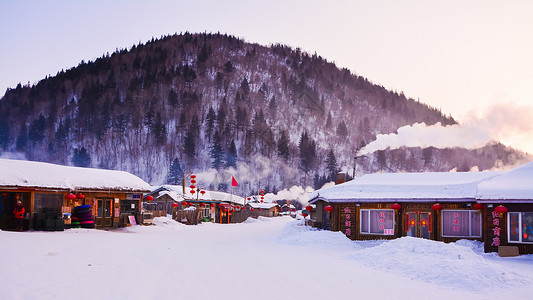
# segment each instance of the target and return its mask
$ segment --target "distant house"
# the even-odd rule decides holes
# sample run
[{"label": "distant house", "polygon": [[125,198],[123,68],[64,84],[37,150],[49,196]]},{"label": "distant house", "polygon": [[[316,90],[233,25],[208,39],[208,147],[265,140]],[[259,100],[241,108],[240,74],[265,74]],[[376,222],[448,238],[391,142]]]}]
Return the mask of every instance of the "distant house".
[{"label": "distant house", "polygon": [[533,253],[533,162],[506,172],[393,173],[370,174],[342,184],[318,190],[311,194],[309,202],[317,206],[311,213],[311,223],[316,227],[342,232],[352,240],[392,239],[404,236],[410,236],[448,242],[452,242],[461,239],[473,239],[485,242],[485,252],[498,251],[500,246],[513,246],[521,253]]},{"label": "distant house", "polygon": [[250,216],[257,218],[258,216],[267,217],[274,217],[278,216],[281,210],[279,204],[275,203],[264,203],[254,202],[250,202],[246,204],[247,208],[250,212]]},{"label": "distant house", "polygon": [[[152,203],[143,202],[144,214],[152,213],[152,207],[159,209],[163,207],[167,213],[172,214],[174,219],[180,222],[190,224],[194,224],[207,221],[226,224],[227,223],[240,223],[247,219],[247,214],[241,210],[244,205],[245,199],[241,197],[223,192],[203,190],[192,192],[188,187],[184,190],[182,186],[172,185],[163,185],[152,190],[149,195],[153,197]],[[172,203],[176,203],[177,207],[171,207]]]},{"label": "distant house", "polygon": [[36,217],[44,217],[56,219],[70,215],[75,206],[90,205],[90,211],[94,217],[95,227],[116,227],[139,221],[142,195],[150,191],[150,185],[138,177],[127,172],[120,171],[73,167],[38,162],[0,159],[0,229],[7,230],[14,227],[12,210],[18,198],[22,201],[26,211],[25,224],[26,229],[37,227]]}]

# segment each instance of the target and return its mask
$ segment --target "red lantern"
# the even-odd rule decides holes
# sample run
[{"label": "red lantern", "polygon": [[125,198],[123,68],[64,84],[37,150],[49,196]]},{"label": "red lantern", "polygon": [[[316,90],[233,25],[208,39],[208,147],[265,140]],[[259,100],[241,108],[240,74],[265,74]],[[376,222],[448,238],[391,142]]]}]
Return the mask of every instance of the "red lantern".
[{"label": "red lantern", "polygon": [[203,196],[206,192],[205,190],[201,190],[200,192]]},{"label": "red lantern", "polygon": [[172,203],[171,206],[175,208],[179,206],[179,204],[177,203]]},{"label": "red lantern", "polygon": [[216,206],[214,205],[216,204],[212,203],[210,204],[211,208],[214,208]]},{"label": "red lantern", "polygon": [[237,210],[240,210],[241,207],[238,205],[236,207]]},{"label": "red lantern", "polygon": [[200,207],[205,207],[205,204],[204,203],[200,203]]},{"label": "red lantern", "polygon": [[302,215],[304,218],[308,216],[309,215],[305,212],[303,212]]},{"label": "red lantern", "polygon": [[324,208],[326,210],[324,211],[331,212],[335,209],[331,206],[329,205]]},{"label": "red lantern", "polygon": [[196,180],[192,179],[191,182],[193,184],[197,183],[196,182]]},{"label": "red lantern", "polygon": [[253,208],[251,208],[251,211],[255,211],[255,209]]},{"label": "red lantern", "polygon": [[262,208],[260,208],[259,211],[262,211]]},{"label": "red lantern", "polygon": [[440,210],[442,209],[442,205],[438,203],[436,203],[432,205],[432,209],[438,211],[436,210]]},{"label": "red lantern", "polygon": [[495,208],[495,211],[500,214],[500,218],[502,218],[504,213],[507,213],[508,210],[507,209],[505,206],[500,205]]},{"label": "red lantern", "polygon": [[152,195],[148,195],[145,199],[149,202],[150,202],[154,199]]},{"label": "red lantern", "polygon": [[244,205],[241,209],[242,209],[243,211],[247,209],[246,208]]},{"label": "red lantern", "polygon": [[395,204],[392,204],[391,208],[396,211],[400,210],[401,209],[401,205],[397,203],[393,203]]},{"label": "red lantern", "polygon": [[191,190],[192,189],[195,189],[197,187],[194,185],[190,185]]},{"label": "red lantern", "polygon": [[80,199],[84,199],[85,197],[85,195],[80,192],[80,194],[79,192],[76,196],[76,198]]},{"label": "red lantern", "polygon": [[196,177],[196,175],[191,175],[190,177],[194,180]]},{"label": "red lantern", "polygon": [[262,203],[264,203],[264,200],[259,201]]},{"label": "red lantern", "polygon": [[186,206],[189,204],[185,201],[183,201],[182,204],[182,206]]},{"label": "red lantern", "polygon": [[228,212],[228,210],[224,208],[223,211],[224,213]]},{"label": "red lantern", "polygon": [[66,195],[67,199],[72,200],[76,199],[76,195],[72,194],[74,193],[70,193]]},{"label": "red lantern", "polygon": [[308,211],[312,211],[313,207],[309,205],[307,206],[306,207],[307,212]]},{"label": "red lantern", "polygon": [[249,197],[246,199],[249,201],[252,199]]},{"label": "red lantern", "polygon": [[479,203],[475,203],[474,206],[474,208],[481,212],[481,211],[483,208],[483,204]]},{"label": "red lantern", "polygon": [[192,194],[194,194],[196,192],[193,188],[190,192]]}]

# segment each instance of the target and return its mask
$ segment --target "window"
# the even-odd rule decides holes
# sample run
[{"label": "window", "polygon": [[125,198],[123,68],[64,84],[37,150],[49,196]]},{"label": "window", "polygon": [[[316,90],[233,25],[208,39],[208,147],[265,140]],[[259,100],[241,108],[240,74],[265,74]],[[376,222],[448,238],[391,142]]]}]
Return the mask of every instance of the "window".
[{"label": "window", "polygon": [[462,210],[458,211],[450,210],[442,210],[442,237],[481,237],[481,216],[479,212],[475,210]]},{"label": "window", "polygon": [[361,209],[361,221],[360,230],[362,234],[392,235],[394,235],[394,210],[377,209],[369,210]]},{"label": "window", "polygon": [[65,197],[61,194],[41,193],[35,193],[34,200],[34,208],[35,212],[43,212],[43,209],[55,209],[61,212],[61,208],[63,204],[63,197]]},{"label": "window", "polygon": [[201,217],[204,218],[209,218],[210,216],[211,210],[210,212],[210,207],[211,206],[207,205],[206,206],[201,208]]},{"label": "window", "polygon": [[510,212],[508,215],[508,228],[509,242],[526,243],[533,243],[533,212]]}]

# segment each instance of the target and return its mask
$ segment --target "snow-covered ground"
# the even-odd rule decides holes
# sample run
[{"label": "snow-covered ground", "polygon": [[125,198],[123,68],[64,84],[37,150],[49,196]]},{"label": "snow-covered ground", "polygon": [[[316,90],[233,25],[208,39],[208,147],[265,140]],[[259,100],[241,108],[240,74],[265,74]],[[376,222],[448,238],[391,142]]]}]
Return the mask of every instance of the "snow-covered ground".
[{"label": "snow-covered ground", "polygon": [[533,299],[533,255],[511,258],[501,258],[494,254],[484,254],[480,243],[465,241],[449,244],[407,237],[391,241],[350,241],[340,233],[312,229],[289,217],[251,219],[241,224],[203,224],[195,226],[182,225],[166,218],[156,218],[153,226],[138,226],[110,231],[83,229],[73,229],[62,232],[0,232],[0,299],[161,299],[165,298],[176,299]]}]

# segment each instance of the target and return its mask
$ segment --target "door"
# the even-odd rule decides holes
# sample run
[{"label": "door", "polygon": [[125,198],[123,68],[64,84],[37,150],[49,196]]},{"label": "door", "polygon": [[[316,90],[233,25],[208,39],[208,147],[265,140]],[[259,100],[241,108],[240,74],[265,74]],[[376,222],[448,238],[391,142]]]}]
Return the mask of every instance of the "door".
[{"label": "door", "polygon": [[96,218],[95,219],[96,226],[109,227],[113,226],[113,214],[112,199],[98,199],[97,202]]},{"label": "door", "polygon": [[424,211],[410,211],[406,213],[406,226],[407,236],[429,239],[431,238],[433,222],[432,221],[432,212]]}]

